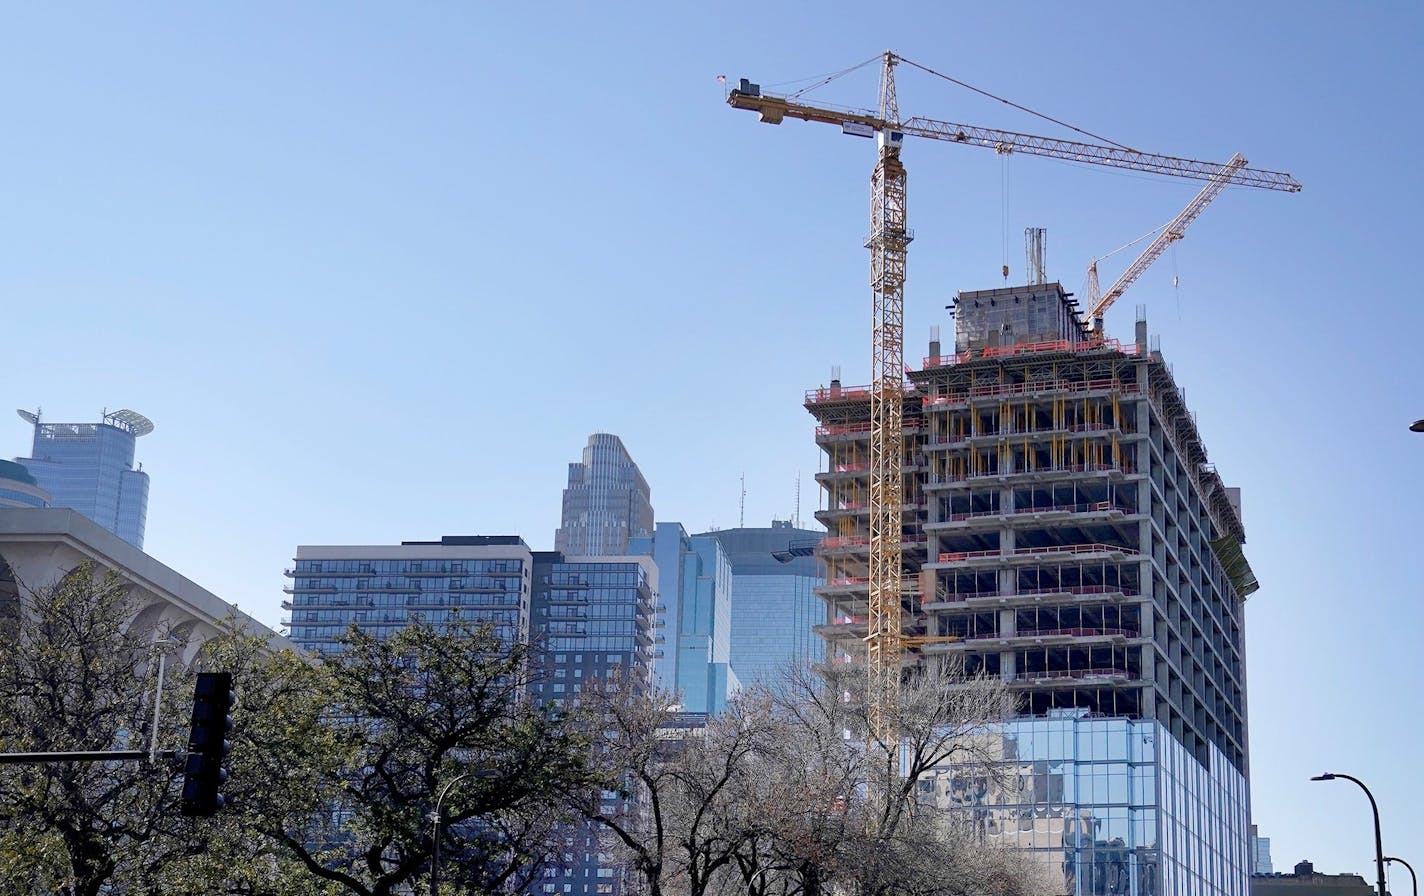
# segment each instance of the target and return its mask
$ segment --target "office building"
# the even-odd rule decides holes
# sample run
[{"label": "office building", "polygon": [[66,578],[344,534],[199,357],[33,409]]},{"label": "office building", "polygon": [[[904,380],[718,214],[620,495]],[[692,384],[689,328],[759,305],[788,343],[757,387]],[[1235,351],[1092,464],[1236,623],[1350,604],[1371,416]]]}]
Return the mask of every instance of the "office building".
[{"label": "office building", "polygon": [[563,493],[561,524],[555,535],[555,549],[567,556],[620,556],[628,554],[630,539],[651,536],[654,522],[648,483],[617,436],[605,433],[596,433],[590,436],[582,455],[582,461],[569,464],[568,484]]},{"label": "office building", "polygon": [[39,487],[50,494],[50,506],[74,509],[138,549],[143,547],[149,484],[148,474],[134,467],[136,439],[152,432],[155,425],[144,416],[128,409],[104,413],[99,424],[44,423],[38,413],[20,410],[20,416],[35,427],[30,457],[15,459],[33,476]]},{"label": "office building", "polygon": [[49,493],[39,486],[37,480],[19,463],[0,460],[0,507],[37,507],[41,508],[50,506],[51,500]]},{"label": "office building", "polygon": [[299,546],[293,567],[285,571],[292,583],[284,589],[291,597],[282,606],[290,612],[290,639],[309,651],[338,651],[338,638],[354,624],[377,638],[388,638],[417,618],[433,624],[460,621],[494,625],[495,633],[510,643],[528,640],[533,553],[519,536],[447,536],[438,541],[411,541],[389,546]]},{"label": "office building", "polygon": [[[534,698],[545,704],[560,705],[576,697],[585,683],[617,674],[645,687],[652,681],[655,603],[660,572],[650,556],[570,558],[556,552],[534,552],[531,624],[539,672],[532,686]],[[552,855],[530,893],[618,896],[629,891],[628,870],[608,858],[614,849],[600,825],[575,822],[560,832],[562,850]],[[628,807],[613,805],[623,798],[609,790],[603,794],[606,810]]]},{"label": "office building", "polygon": [[[389,638],[418,618],[437,625],[459,621],[491,625],[506,642],[534,644],[532,699],[557,706],[575,697],[584,682],[616,671],[646,683],[652,678],[658,569],[650,556],[568,557],[559,552],[533,552],[519,536],[446,536],[437,541],[409,541],[393,546],[298,546],[293,567],[287,570],[291,640],[309,651],[339,651],[339,637],[355,625],[374,637]],[[532,892],[617,895],[625,891],[624,871],[607,858],[610,851],[596,825],[576,824],[561,832],[564,850],[551,857]]]},{"label": "office building", "polygon": [[792,666],[806,667],[823,659],[824,643],[814,628],[827,622],[826,606],[815,593],[822,581],[812,549],[822,541],[826,531],[795,528],[790,521],[773,521],[770,527],[741,527],[710,532],[697,538],[710,537],[720,545],[731,567],[729,662],[743,688],[758,685],[776,686]]},{"label": "office building", "polygon": [[183,644],[180,654],[185,663],[192,660],[201,644],[218,635],[230,617],[249,633],[263,638],[275,650],[293,646],[289,641],[230,604],[107,530],[78,512],[67,508],[0,508],[0,621],[14,618],[28,594],[55,583],[83,563],[91,561],[99,572],[113,571],[128,585],[133,613],[130,625],[158,636],[177,637]]},{"label": "office building", "polygon": [[1274,873],[1270,850],[1270,838],[1260,836],[1256,825],[1252,824],[1249,828],[1249,832],[1251,848],[1251,861],[1252,873],[1258,875],[1269,875]]},{"label": "office building", "polygon": [[654,668],[656,686],[679,695],[683,712],[704,714],[724,711],[731,696],[740,688],[739,677],[731,664],[731,604],[732,570],[726,554],[711,535],[689,536],[680,522],[657,523],[652,538],[633,538],[630,548],[634,553],[653,557],[659,571],[659,639]]},{"label": "office building", "polygon": [[[1208,458],[1202,438],[1161,352],[1149,350],[1145,321],[1131,345],[1104,338],[1078,322],[1075,304],[1058,283],[960,293],[955,302],[956,354],[944,355],[935,339],[905,394],[904,632],[914,638],[905,661],[931,675],[957,668],[999,677],[1018,699],[1018,709],[992,736],[1002,775],[990,780],[950,765],[932,785],[938,805],[973,821],[987,842],[1029,849],[1071,894],[1247,896],[1250,874],[1243,601],[1257,586],[1241,548],[1245,534],[1236,490],[1227,488]],[[816,441],[826,455],[821,520],[833,534],[821,547],[829,622],[820,628],[832,653],[863,655],[868,593],[869,389],[832,384],[807,394],[806,406],[817,419]]]}]

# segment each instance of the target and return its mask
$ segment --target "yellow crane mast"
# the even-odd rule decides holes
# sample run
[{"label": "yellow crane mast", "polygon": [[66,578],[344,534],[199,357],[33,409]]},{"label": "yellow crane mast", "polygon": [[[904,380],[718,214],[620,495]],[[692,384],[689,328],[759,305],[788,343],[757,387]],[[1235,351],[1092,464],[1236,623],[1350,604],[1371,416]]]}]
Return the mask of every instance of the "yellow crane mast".
[{"label": "yellow crane mast", "polygon": [[900,120],[894,77],[896,65],[901,62],[937,74],[888,50],[881,55],[880,104],[876,113],[807,104],[796,97],[763,94],[759,86],[743,78],[726,98],[733,108],[757,112],[762,123],[779,124],[787,118],[838,125],[844,133],[877,139],[878,156],[872,177],[870,238],[873,315],[870,457],[870,507],[867,660],[870,681],[869,710],[872,733],[888,746],[896,734],[887,716],[898,695],[906,638],[902,635],[903,589],[903,406],[904,396],[903,309],[907,246],[913,238],[906,221],[906,170],[899,156],[905,135],[989,148],[1001,153],[1015,152],[1124,169],[1210,181],[1218,190],[1227,183],[1290,192],[1300,191],[1300,184],[1286,173],[1201,161],[1141,152],[1129,148],[1058,139],[918,117]]}]

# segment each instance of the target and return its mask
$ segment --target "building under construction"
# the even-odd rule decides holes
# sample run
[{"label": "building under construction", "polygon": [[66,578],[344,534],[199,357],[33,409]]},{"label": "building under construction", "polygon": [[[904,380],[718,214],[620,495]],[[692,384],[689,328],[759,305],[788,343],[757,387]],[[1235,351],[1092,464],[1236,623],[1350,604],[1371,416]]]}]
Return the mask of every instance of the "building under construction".
[{"label": "building under construction", "polygon": [[[992,842],[1033,849],[1074,894],[1246,894],[1249,879],[1246,705],[1242,600],[1257,587],[1240,549],[1244,536],[1237,491],[1226,487],[1212,465],[1170,370],[1139,320],[1132,344],[1120,344],[1083,324],[1071,295],[1052,282],[959,294],[953,307],[954,351],[942,352],[937,338],[904,389],[903,622],[906,665],[934,675],[949,666],[999,677],[1020,697],[1016,716],[1002,727],[1003,774],[975,780],[949,770],[933,786],[940,806],[964,812]],[[805,396],[825,458],[821,520],[832,533],[821,544],[828,653],[860,658],[865,652],[869,551],[870,389],[832,383]]]}]

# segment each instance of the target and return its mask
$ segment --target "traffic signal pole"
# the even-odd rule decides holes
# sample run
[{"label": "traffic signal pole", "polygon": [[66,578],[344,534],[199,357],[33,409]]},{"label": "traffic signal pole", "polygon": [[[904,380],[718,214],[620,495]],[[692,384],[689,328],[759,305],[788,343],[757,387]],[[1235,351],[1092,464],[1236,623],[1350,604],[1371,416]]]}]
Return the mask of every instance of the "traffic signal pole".
[{"label": "traffic signal pole", "polygon": [[0,765],[9,764],[40,764],[54,762],[98,761],[168,759],[177,758],[181,753],[176,750],[151,751],[147,750],[128,750],[126,751],[90,751],[11,753],[0,753]]}]

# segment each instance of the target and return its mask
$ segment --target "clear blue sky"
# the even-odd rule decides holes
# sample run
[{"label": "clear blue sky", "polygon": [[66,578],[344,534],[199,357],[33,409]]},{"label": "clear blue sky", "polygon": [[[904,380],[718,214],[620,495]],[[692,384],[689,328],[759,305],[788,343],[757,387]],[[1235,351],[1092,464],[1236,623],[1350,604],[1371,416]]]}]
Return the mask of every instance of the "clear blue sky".
[{"label": "clear blue sky", "polygon": [[[1424,412],[1424,306],[1417,289],[1422,8],[1417,4],[1240,4],[576,4],[31,4],[10,6],[0,36],[4,398],[57,420],[93,421],[101,408],[133,407],[158,423],[139,451],[152,477],[147,549],[156,557],[272,624],[279,622],[283,569],[300,543],[385,543],[444,534],[520,532],[536,549],[551,546],[566,467],[595,428],[620,433],[652,483],[658,516],[699,528],[737,523],[739,475],[746,472],[748,523],[791,515],[798,472],[809,519],[817,454],[800,395],[841,363],[848,383],[868,378],[867,196],[873,144],[809,124],[768,127],[723,105],[718,73],[775,84],[842,68],[887,49],[1138,149],[1220,161],[1239,149],[1257,166],[1291,171],[1306,187],[1301,195],[1229,190],[1109,315],[1110,332],[1130,335],[1135,304],[1144,304],[1225,479],[1244,488],[1249,555],[1264,586],[1248,605],[1253,809],[1281,870],[1308,856],[1321,870],[1371,872],[1367,804],[1349,783],[1307,783],[1327,768],[1363,776],[1380,796],[1387,848],[1424,865],[1421,601],[1418,509],[1424,501],[1424,440],[1404,428]],[[909,146],[911,247],[906,356],[916,361],[955,290],[998,286],[1004,258],[1022,279],[1024,227],[1047,227],[1049,274],[1081,292],[1087,261],[1170,219],[1198,186],[1023,157],[925,142]],[[1068,137],[1012,109],[905,70],[899,92],[904,113]],[[874,105],[873,76],[818,93],[828,102]],[[27,453],[29,430],[5,409],[4,456]]]}]

